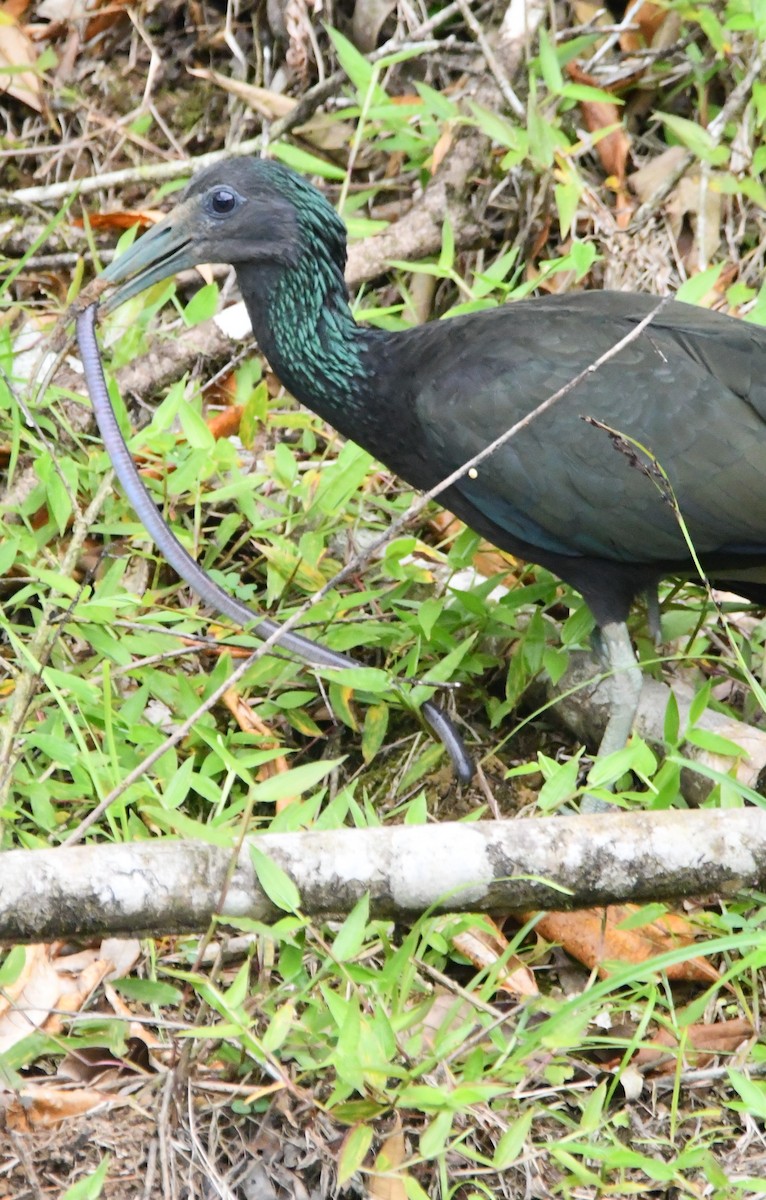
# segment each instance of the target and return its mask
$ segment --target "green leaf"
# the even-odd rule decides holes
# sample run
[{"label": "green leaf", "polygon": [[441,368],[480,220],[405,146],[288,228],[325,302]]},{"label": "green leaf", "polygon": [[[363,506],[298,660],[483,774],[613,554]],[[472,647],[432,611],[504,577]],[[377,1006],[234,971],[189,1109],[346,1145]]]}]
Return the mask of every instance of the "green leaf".
[{"label": "green leaf", "polygon": [[747,751],[740,745],[708,729],[694,728],[687,731],[685,740],[703,750],[718,755],[735,758],[741,758],[747,755]]},{"label": "green leaf", "polygon": [[181,990],[166,982],[148,979],[140,979],[131,977],[114,980],[113,985],[116,991],[129,998],[146,1004],[161,1005],[180,1005],[183,995]]},{"label": "green leaf", "polygon": [[699,720],[708,707],[711,693],[711,684],[708,682],[702,686],[693,698],[689,709],[688,720],[689,726],[694,726]]},{"label": "green leaf", "polygon": [[24,946],[17,946],[10,949],[0,965],[0,988],[6,988],[12,985],[19,977],[24,967],[26,960],[26,951]]},{"label": "green leaf", "polygon": [[368,667],[360,667],[358,668],[344,668],[337,670],[328,668],[328,677],[338,685],[360,691],[371,692],[377,694],[391,691],[391,676],[385,671],[378,668]]},{"label": "green leaf", "polygon": [[579,757],[574,757],[562,764],[555,764],[552,772],[545,782],[538,796],[538,806],[541,812],[548,812],[557,807],[563,802],[572,798],[577,790],[577,780],[580,767]]},{"label": "green leaf", "polygon": [[298,889],[288,874],[279,865],[256,846],[250,845],[251,860],[259,882],[267,896],[277,907],[286,912],[296,913],[300,910],[301,898]]},{"label": "green leaf", "polygon": [[360,99],[365,99],[376,75],[376,69],[365,56],[361,54],[351,42],[335,28],[328,27],[328,32],[341,66],[356,90]]},{"label": "green leaf", "polygon": [[454,1114],[450,1111],[444,1111],[439,1113],[426,1127],[421,1134],[419,1141],[419,1151],[422,1156],[427,1159],[438,1156],[443,1152],[448,1138],[451,1132]]},{"label": "green leaf", "polygon": [[720,166],[728,161],[729,151],[727,147],[716,145],[708,130],[695,122],[679,116],[655,110],[655,114],[665,125],[667,129],[681,144],[685,146],[698,158],[715,166]]},{"label": "green leaf", "polygon": [[344,170],[297,147],[285,142],[278,142],[271,145],[271,152],[273,156],[301,173],[315,175],[329,180],[342,181],[345,177]]},{"label": "green leaf", "polygon": [[544,27],[541,26],[539,32],[539,61],[541,75],[549,91],[556,95],[560,93],[564,83],[555,48],[551,42]]},{"label": "green leaf", "polygon": [[582,190],[582,183],[576,175],[570,174],[565,183],[557,183],[554,187],[554,196],[558,214],[560,231],[562,239],[567,238],[571,230],[577,212]]},{"label": "green leaf", "polygon": [[667,914],[667,906],[660,903],[646,904],[635,912],[631,913],[617,924],[616,928],[622,930],[631,930],[645,927]]},{"label": "green leaf", "polygon": [[517,150],[523,147],[525,152],[526,134],[520,127],[491,111],[483,108],[469,100],[470,107],[474,118],[474,122],[480,130],[493,141],[512,150]]},{"label": "green leaf", "polygon": [[337,962],[344,962],[354,958],[362,947],[369,918],[369,895],[365,894],[355,905],[344,921],[334,940],[332,950],[333,956]]},{"label": "green leaf", "polygon": [[699,304],[706,295],[715,285],[723,269],[724,262],[712,265],[705,270],[686,279],[676,292],[676,299],[693,304]]},{"label": "green leaf", "polygon": [[366,764],[372,762],[383,744],[387,732],[389,715],[389,706],[385,703],[368,706],[365,715],[361,745],[362,755]]},{"label": "green leaf", "polygon": [[671,745],[677,745],[679,739],[680,727],[680,717],[677,699],[672,689],[669,693],[665,715],[663,737],[666,744]]},{"label": "green leaf", "polygon": [[19,550],[19,545],[13,538],[7,525],[5,525],[3,532],[3,540],[0,544],[0,576],[5,575],[13,565]]},{"label": "green leaf", "polygon": [[339,1186],[345,1184],[350,1178],[362,1165],[372,1143],[373,1135],[373,1129],[365,1125],[357,1125],[349,1132],[344,1141],[338,1164],[337,1181]]},{"label": "green leaf", "polygon": [[188,326],[193,326],[213,317],[217,311],[219,298],[219,289],[216,283],[212,282],[201,287],[190,300],[183,311],[184,320]]},{"label": "green leaf", "polygon": [[652,776],[658,767],[656,759],[650,748],[639,738],[635,738],[630,745],[595,761],[588,774],[588,785],[594,787],[605,786],[614,782],[628,771],[633,770],[647,776]]},{"label": "green leaf", "polygon": [[275,1053],[284,1043],[295,1023],[296,1017],[295,1006],[291,1001],[287,1001],[279,1007],[273,1016],[262,1038],[262,1044],[265,1051],[271,1054]]},{"label": "green leaf", "polygon": [[215,437],[200,414],[191,404],[185,403],[179,406],[178,415],[184,434],[191,448],[195,450],[211,451],[215,445]]},{"label": "green leaf", "polygon": [[766,1120],[766,1087],[765,1083],[755,1081],[738,1071],[731,1069],[728,1072],[729,1081],[741,1098],[743,1103],[733,1102],[726,1106],[748,1113],[757,1120]]},{"label": "green leaf", "polygon": [[342,762],[343,758],[323,760],[298,766],[255,784],[253,791],[253,798],[258,803],[274,803],[296,795],[301,795],[315,787]]},{"label": "green leaf", "polygon": [[62,1200],[97,1200],[101,1195],[111,1157],[107,1154],[94,1172],[89,1176],[79,1180],[63,1194]]},{"label": "green leaf", "polygon": [[520,1156],[526,1144],[534,1117],[534,1111],[530,1108],[523,1112],[501,1137],[497,1144],[492,1162],[496,1170],[504,1171],[511,1167]]}]

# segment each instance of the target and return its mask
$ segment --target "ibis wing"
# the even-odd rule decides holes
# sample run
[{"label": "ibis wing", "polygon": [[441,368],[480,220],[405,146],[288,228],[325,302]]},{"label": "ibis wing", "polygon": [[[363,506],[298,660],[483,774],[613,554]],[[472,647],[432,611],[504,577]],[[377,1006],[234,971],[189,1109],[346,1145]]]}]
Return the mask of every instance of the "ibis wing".
[{"label": "ibis wing", "polygon": [[[504,534],[555,553],[599,557],[620,561],[676,561],[687,556],[685,538],[663,480],[664,474],[699,552],[766,553],[766,387],[766,331],[686,305],[672,303],[655,324],[546,411],[534,417],[455,489],[492,524],[499,545]],[[456,320],[454,336],[426,377],[413,366],[417,389],[414,401],[428,453],[447,471],[465,462],[567,384],[632,328],[654,302],[649,298],[602,293],[596,306],[593,293],[553,301],[509,305],[463,327]]]}]

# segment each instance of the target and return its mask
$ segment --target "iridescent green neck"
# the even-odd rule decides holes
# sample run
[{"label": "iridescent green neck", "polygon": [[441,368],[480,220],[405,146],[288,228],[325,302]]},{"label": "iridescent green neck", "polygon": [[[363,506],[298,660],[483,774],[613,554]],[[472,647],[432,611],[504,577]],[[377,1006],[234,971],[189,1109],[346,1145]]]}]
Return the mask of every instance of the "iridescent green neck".
[{"label": "iridescent green neck", "polygon": [[317,247],[304,247],[296,264],[286,267],[249,270],[239,267],[237,273],[259,344],[281,381],[293,395],[344,432],[361,398],[367,376],[364,363],[364,349],[370,334],[356,324],[348,304],[343,276],[338,264],[325,254],[321,245]]},{"label": "iridescent green neck", "polygon": [[283,273],[269,299],[269,312],[272,334],[277,352],[299,393],[310,394],[313,400],[353,402],[354,386],[364,374],[360,358],[361,332],[349,308],[344,280],[336,264],[312,250],[305,250],[297,266]]}]

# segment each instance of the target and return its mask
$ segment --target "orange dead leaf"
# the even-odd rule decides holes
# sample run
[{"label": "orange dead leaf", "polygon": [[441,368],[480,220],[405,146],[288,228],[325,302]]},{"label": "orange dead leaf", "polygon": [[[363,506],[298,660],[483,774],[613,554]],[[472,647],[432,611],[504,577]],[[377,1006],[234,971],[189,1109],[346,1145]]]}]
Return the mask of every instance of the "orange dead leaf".
[{"label": "orange dead leaf", "polygon": [[[374,1168],[367,1180],[367,1189],[370,1200],[407,1200],[407,1192],[404,1181],[405,1174],[395,1173],[404,1161],[406,1156],[405,1143],[400,1119],[397,1113],[394,1128],[384,1141],[377,1155]],[[374,1172],[381,1172],[380,1176]]]},{"label": "orange dead leaf", "polygon": [[[494,548],[489,542],[482,542],[473,559],[473,564],[478,572],[488,578],[498,574],[504,575],[504,583],[510,587],[516,580],[519,574],[515,569],[518,562],[512,556]],[[455,540],[465,527],[461,521],[445,510],[440,510],[429,522],[430,529],[443,541],[449,543]]]},{"label": "orange dead leaf", "polygon": [[[88,220],[91,228],[98,230],[114,230],[123,231],[137,225],[144,229],[148,228],[162,219],[165,214],[159,210],[148,209],[144,210],[117,210],[110,212],[94,212],[88,215]],[[72,218],[72,224],[77,227],[81,227],[85,224],[82,218]]]},{"label": "orange dead leaf", "polygon": [[[560,912],[547,913],[536,922],[536,929],[546,939],[560,943],[572,956],[591,969],[595,967],[603,978],[609,974],[606,963],[614,962],[638,964],[681,945],[692,945],[694,940],[692,930],[680,916],[665,917],[636,929],[622,929],[617,927],[638,909],[634,906],[613,905],[605,909],[588,909],[570,913]],[[719,979],[719,973],[703,957],[694,957],[665,970],[669,979],[709,983]],[[522,919],[530,919],[534,914],[526,913]]]},{"label": "orange dead leaf", "polygon": [[208,428],[216,440],[238,434],[244,408],[240,405],[233,405],[207,419]]},{"label": "orange dead leaf", "polygon": [[439,136],[433,150],[430,168],[430,173],[434,176],[453,144],[453,132],[452,128],[449,124]]},{"label": "orange dead leaf", "polygon": [[[702,1068],[720,1053],[730,1054],[755,1034],[751,1023],[743,1017],[709,1024],[697,1024],[689,1026],[684,1030],[684,1062],[688,1067]],[[664,1028],[651,1038],[651,1044],[643,1046],[632,1061],[637,1065],[649,1067],[657,1074],[672,1074],[676,1069],[676,1055],[667,1053],[678,1048],[679,1040],[671,1029]]]},{"label": "orange dead leaf", "polygon": [[[451,936],[452,943],[479,970],[493,967],[508,949],[508,942],[501,930],[488,918],[483,918],[482,923]],[[498,987],[516,996],[535,996],[539,993],[533,973],[517,956],[512,956],[506,963],[498,979]],[[491,931],[486,926],[487,920],[491,925]]]},{"label": "orange dead leaf", "polygon": [[29,1132],[36,1128],[49,1128],[67,1119],[82,1115],[105,1103],[125,1103],[123,1099],[92,1088],[80,1088],[56,1087],[45,1084],[28,1086],[6,1107],[6,1120],[9,1128],[17,1132]]},{"label": "orange dead leaf", "polygon": [[632,24],[638,24],[638,32],[631,30],[626,30],[620,37],[620,48],[626,52],[631,52],[652,44],[657,32],[665,20],[668,14],[668,10],[647,0],[633,18]]},{"label": "orange dead leaf", "polygon": [[6,93],[39,113],[43,111],[40,76],[34,70],[37,57],[33,44],[27,35],[18,24],[9,5],[3,5],[0,9],[0,94]]},{"label": "orange dead leaf", "polygon": [[[0,998],[0,1053],[7,1050],[36,1029],[43,1029],[48,1033],[57,1034],[62,1027],[61,1012],[72,1013],[80,1010],[99,983],[115,970],[114,952],[109,947],[120,946],[120,939],[106,939],[103,953],[94,948],[70,955],[61,955],[59,943],[26,946],[24,964],[16,980],[6,986]],[[139,943],[126,941],[128,969],[137,956]]]},{"label": "orange dead leaf", "polygon": [[[260,745],[265,749],[278,748],[281,744],[280,740],[271,728],[264,723],[233,687],[224,692],[222,699],[243,732],[250,733],[258,737]],[[288,772],[287,760],[281,755],[271,761],[262,765],[257,774],[258,781],[271,778],[278,774]],[[292,796],[277,802],[276,807],[278,812],[296,802],[298,797]]]},{"label": "orange dead leaf", "polygon": [[[614,176],[620,193],[624,191],[627,160],[630,150],[630,141],[627,133],[621,124],[621,111],[617,104],[610,101],[592,100],[582,100],[579,106],[586,126],[591,134],[613,125],[620,126],[599,139],[596,145],[596,151],[607,176]],[[574,63],[569,63],[567,67],[568,73],[574,82],[594,87],[600,86],[597,80],[583,71]]]},{"label": "orange dead leaf", "polygon": [[86,43],[103,33],[125,17],[125,10],[128,6],[129,0],[98,0],[96,7],[102,9],[88,21],[85,31],[84,39]]}]

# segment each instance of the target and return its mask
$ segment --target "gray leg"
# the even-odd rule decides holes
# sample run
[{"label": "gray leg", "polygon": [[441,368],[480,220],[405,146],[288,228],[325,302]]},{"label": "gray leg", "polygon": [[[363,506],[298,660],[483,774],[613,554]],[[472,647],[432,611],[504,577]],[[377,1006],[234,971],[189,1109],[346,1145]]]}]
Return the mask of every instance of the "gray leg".
[{"label": "gray leg", "polygon": [[[600,645],[603,656],[610,671],[611,711],[598,751],[598,757],[610,754],[624,747],[630,735],[640,696],[642,681],[641,671],[634,652],[626,624],[614,622],[600,628]],[[612,807],[608,802],[586,794],[581,801],[580,811],[586,813],[607,811]]]},{"label": "gray leg", "polygon": [[650,634],[654,642],[656,647],[660,647],[662,639],[659,600],[656,585],[646,591],[647,615],[647,622]]}]

